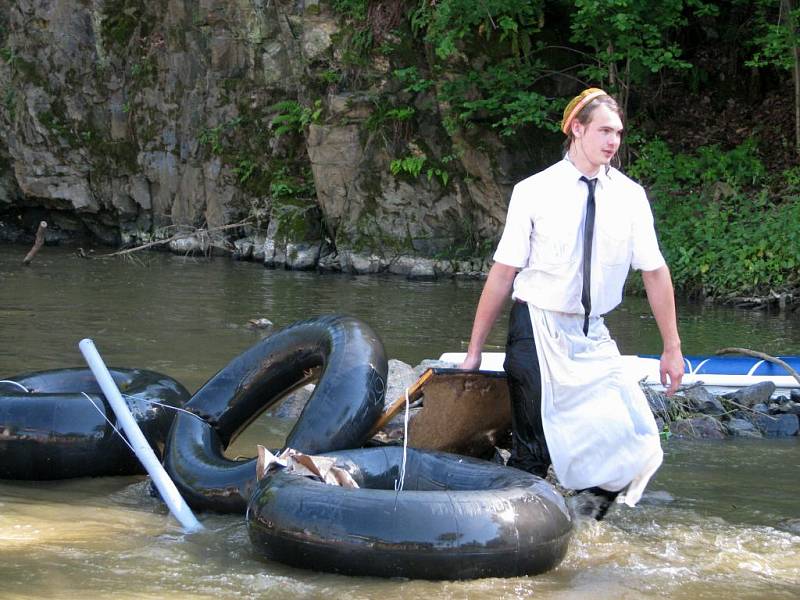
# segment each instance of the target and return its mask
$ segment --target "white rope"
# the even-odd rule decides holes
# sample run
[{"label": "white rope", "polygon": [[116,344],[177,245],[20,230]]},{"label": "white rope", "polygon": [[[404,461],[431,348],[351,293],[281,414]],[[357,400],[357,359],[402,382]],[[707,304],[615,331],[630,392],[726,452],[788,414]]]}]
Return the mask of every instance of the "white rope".
[{"label": "white rope", "polygon": [[[109,425],[120,437],[129,448],[135,455],[135,451],[121,431],[109,420],[104,411],[101,410],[95,403],[87,393],[81,392],[82,395],[87,398],[94,407]],[[142,401],[178,411],[183,412],[204,422],[205,422],[201,417],[191,412],[184,409],[161,403],[156,401],[125,394],[120,394],[124,397]]]},{"label": "white rope", "polygon": [[182,412],[195,418],[205,423],[206,422],[203,418],[196,414],[188,410],[163,403],[158,402],[154,400],[143,398],[136,396],[124,394],[120,394],[125,398],[141,401],[146,403],[151,404],[157,405],[167,409],[171,409],[180,412]]},{"label": "white rope", "polygon": [[105,413],[95,403],[89,395],[84,392],[81,392],[82,395],[86,397],[98,412],[111,427],[120,437],[127,446],[136,454],[133,448],[126,438],[108,418]]},{"label": "white rope", "polygon": [[408,428],[410,404],[409,397],[409,391],[407,387],[405,390],[405,405],[404,428],[403,455],[400,472],[399,480],[395,480],[395,491],[398,493],[403,490],[404,481],[406,469],[407,454],[408,434]]},{"label": "white rope", "polygon": [[9,383],[17,386],[27,393],[31,392],[21,384],[17,382],[10,380],[0,380],[0,383]]}]

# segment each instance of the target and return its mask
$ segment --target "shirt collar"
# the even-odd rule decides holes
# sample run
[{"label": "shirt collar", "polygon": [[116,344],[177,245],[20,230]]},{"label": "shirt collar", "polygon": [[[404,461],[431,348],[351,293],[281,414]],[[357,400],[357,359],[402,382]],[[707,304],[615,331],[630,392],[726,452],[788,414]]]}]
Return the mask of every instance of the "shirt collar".
[{"label": "shirt collar", "polygon": [[[561,161],[564,165],[564,171],[569,174],[570,179],[574,178],[578,180],[585,175],[575,166],[569,158],[569,156],[566,152],[562,161]],[[607,165],[603,169],[602,167],[594,178],[598,180],[598,185],[602,187],[610,182],[613,172],[613,168]]]}]

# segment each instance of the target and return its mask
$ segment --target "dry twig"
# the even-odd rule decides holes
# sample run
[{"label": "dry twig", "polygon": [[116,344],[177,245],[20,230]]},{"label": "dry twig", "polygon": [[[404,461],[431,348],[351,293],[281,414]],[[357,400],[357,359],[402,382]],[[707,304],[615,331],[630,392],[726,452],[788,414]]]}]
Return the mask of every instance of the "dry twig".
[{"label": "dry twig", "polygon": [[128,255],[152,247],[168,244],[173,241],[179,240],[198,235],[207,236],[211,233],[233,229],[240,228],[249,223],[252,220],[248,218],[236,223],[209,228],[199,228],[189,232],[178,233],[166,238],[146,243],[135,247],[117,251],[111,253],[93,256],[84,255],[84,257],[97,259]]}]

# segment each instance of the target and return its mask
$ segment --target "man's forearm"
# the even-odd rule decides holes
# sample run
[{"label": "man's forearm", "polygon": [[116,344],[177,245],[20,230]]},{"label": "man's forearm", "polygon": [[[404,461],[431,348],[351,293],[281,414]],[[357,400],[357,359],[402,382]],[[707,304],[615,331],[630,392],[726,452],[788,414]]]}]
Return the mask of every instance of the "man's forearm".
[{"label": "man's forearm", "polygon": [[681,344],[677,328],[677,322],[673,287],[669,270],[666,265],[653,271],[643,271],[642,276],[649,303],[659,329],[665,351],[674,350],[680,350]]},{"label": "man's forearm", "polygon": [[661,383],[666,386],[666,392],[669,397],[676,392],[681,382],[684,372],[684,364],[678,332],[673,286],[668,268],[664,266],[659,269],[642,273],[643,280],[650,305],[661,335],[663,344],[663,350],[660,362]]},{"label": "man's forearm", "polygon": [[480,356],[483,345],[506,300],[509,296],[517,270],[516,268],[500,263],[495,263],[489,273],[480,298],[476,312],[467,353],[467,358],[462,365],[468,368],[477,368],[480,363]]}]

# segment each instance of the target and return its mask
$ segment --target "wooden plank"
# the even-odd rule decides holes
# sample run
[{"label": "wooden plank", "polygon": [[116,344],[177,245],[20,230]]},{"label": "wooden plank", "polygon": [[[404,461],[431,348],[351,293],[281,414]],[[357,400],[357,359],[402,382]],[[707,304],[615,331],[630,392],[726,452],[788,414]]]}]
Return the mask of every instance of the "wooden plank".
[{"label": "wooden plank", "polygon": [[[406,397],[405,392],[387,408],[374,426],[370,433],[370,437],[374,435],[381,429],[405,406]],[[422,389],[425,385],[434,375],[433,369],[429,369],[425,370],[418,380],[414,384],[408,388],[408,393],[409,403],[417,400],[422,394]]]}]

